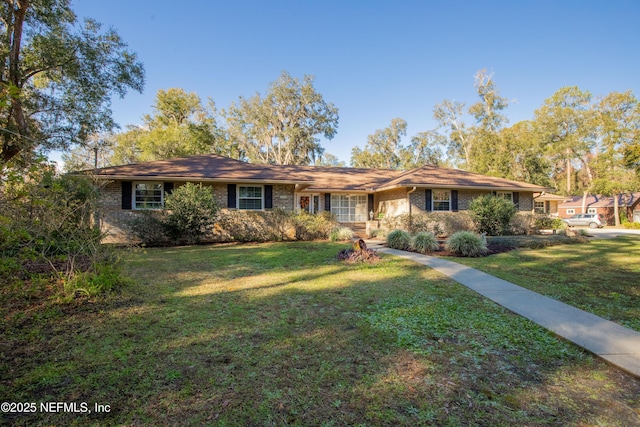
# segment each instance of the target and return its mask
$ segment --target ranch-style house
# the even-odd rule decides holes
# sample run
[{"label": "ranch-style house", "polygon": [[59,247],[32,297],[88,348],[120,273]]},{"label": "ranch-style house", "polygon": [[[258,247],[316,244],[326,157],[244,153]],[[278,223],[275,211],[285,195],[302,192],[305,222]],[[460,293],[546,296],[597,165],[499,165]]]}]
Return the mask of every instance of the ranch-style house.
[{"label": "ranch-style house", "polygon": [[357,228],[373,218],[434,211],[455,213],[466,209],[473,198],[491,193],[512,200],[520,212],[531,213],[544,204],[535,200],[552,189],[521,182],[482,175],[459,170],[427,165],[407,171],[376,169],[254,164],[210,154],[102,168],[86,172],[102,182],[103,198],[98,216],[102,229],[116,241],[125,239],[127,220],[143,211],[162,208],[166,194],[187,182],[200,183],[211,188],[218,206],[223,209],[267,211],[276,208],[292,211],[303,210],[313,213],[325,210],[332,212],[340,223]]}]

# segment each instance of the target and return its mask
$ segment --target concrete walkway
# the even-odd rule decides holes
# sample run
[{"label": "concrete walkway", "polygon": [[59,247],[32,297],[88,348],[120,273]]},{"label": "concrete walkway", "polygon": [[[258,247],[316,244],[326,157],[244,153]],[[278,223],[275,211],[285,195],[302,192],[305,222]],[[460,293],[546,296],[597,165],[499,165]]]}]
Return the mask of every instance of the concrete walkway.
[{"label": "concrete walkway", "polygon": [[432,268],[444,274],[511,311],[524,317],[591,352],[635,376],[640,377],[640,333],[558,301],[541,295],[514,284],[469,267],[443,259],[379,246],[372,241],[369,247],[378,251],[409,259]]}]

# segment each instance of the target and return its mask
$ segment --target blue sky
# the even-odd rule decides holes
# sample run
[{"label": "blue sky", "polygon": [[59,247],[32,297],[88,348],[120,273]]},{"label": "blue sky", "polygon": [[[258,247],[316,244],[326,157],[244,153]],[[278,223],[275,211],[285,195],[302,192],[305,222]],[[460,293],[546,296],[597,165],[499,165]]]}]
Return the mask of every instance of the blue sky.
[{"label": "blue sky", "polygon": [[640,97],[640,1],[559,1],[542,0],[482,1],[273,0],[249,1],[186,0],[176,1],[153,0],[76,0],[71,4],[79,17],[92,17],[107,27],[114,27],[144,64],[147,76],[144,94],[130,93],[124,100],[113,99],[114,118],[122,126],[139,123],[143,115],[151,112],[157,90],[177,87],[214,100],[221,109],[239,98],[266,92],[269,84],[285,70],[295,77],[315,76],[315,87],[327,101],[339,107],[339,131],[332,141],[322,141],[326,151],[349,163],[352,147],[365,145],[369,134],[388,126],[396,116],[409,122],[405,144],[416,133],[436,128],[432,108],[446,98],[471,104],[477,102],[473,75],[482,68],[492,72],[500,94],[512,101],[505,113],[511,124],[532,118],[535,110],[561,87],[574,85],[595,95],[630,90]]}]

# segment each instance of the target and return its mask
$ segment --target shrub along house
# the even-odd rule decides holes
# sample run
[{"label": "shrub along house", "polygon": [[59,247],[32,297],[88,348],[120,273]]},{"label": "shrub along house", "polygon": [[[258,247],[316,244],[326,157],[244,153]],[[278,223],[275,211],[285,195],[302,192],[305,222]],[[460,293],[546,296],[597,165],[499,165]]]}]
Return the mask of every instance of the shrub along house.
[{"label": "shrub along house", "polygon": [[304,210],[310,212],[331,211],[339,222],[355,229],[363,229],[370,217],[391,216],[421,212],[454,212],[467,209],[472,198],[491,193],[512,200],[521,212],[534,212],[534,197],[550,189],[535,185],[429,165],[406,171],[375,169],[252,164],[216,155],[201,155],[103,168],[90,171],[96,179],[103,181],[103,195],[99,218],[102,230],[107,232],[117,241],[126,238],[126,222],[142,211],[160,209],[163,205],[165,196],[175,188],[187,182],[201,183],[210,187],[220,209],[267,211],[278,208],[288,211]]}]

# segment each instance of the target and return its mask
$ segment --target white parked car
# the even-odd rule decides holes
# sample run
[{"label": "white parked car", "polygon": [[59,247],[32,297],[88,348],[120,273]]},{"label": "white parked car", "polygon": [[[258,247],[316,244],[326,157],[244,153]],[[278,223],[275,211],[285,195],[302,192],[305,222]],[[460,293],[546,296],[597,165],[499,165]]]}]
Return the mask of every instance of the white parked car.
[{"label": "white parked car", "polygon": [[577,214],[563,220],[566,224],[571,227],[576,226],[588,226],[591,228],[601,228],[605,226],[606,222],[603,216],[599,214]]}]

